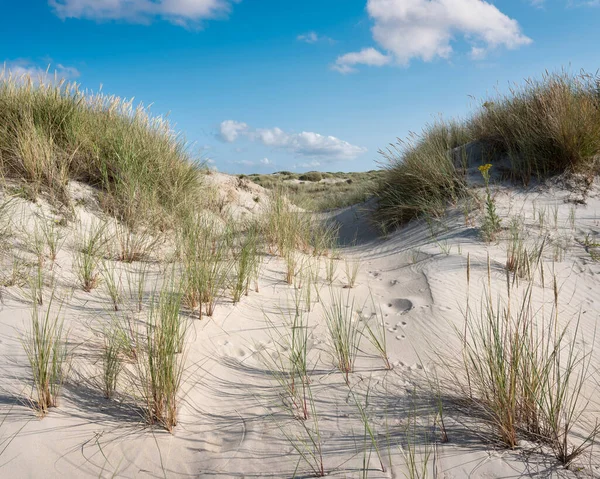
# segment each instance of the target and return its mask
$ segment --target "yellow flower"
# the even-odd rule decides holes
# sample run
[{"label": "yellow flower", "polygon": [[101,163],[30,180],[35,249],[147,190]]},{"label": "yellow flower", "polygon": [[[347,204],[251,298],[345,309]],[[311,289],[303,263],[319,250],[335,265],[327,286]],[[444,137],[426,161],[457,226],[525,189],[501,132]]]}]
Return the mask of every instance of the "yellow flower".
[{"label": "yellow flower", "polygon": [[479,171],[484,174],[487,173],[492,166],[492,164],[487,164],[478,167]]}]

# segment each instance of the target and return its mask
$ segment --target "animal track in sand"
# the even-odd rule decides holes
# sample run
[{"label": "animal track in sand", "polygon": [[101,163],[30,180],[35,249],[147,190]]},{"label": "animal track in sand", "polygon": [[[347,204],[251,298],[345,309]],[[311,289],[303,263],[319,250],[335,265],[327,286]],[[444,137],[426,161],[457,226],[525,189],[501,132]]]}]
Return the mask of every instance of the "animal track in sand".
[{"label": "animal track in sand", "polygon": [[397,341],[398,340],[402,340],[406,339],[406,336],[402,334],[403,335],[400,335],[396,336]]}]

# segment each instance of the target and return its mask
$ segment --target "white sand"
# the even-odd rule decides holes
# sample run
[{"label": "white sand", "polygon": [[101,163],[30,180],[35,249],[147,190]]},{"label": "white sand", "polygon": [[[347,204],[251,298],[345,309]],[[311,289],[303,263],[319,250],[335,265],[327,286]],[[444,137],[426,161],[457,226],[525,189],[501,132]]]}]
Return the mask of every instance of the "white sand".
[{"label": "white sand", "polygon": [[[8,478],[163,477],[294,477],[310,477],[310,471],[282,432],[300,431],[299,423],[279,408],[278,387],[261,360],[261,352],[274,348],[265,316],[280,324],[279,310],[292,307],[293,288],[283,283],[284,265],[280,258],[268,257],[263,266],[259,293],[252,292],[235,306],[224,297],[212,318],[193,321],[188,337],[186,367],[178,425],[173,434],[145,426],[138,410],[125,393],[108,402],[94,383],[100,371],[98,357],[102,342],[99,332],[111,317],[109,301],[102,287],[88,293],[75,288],[62,310],[75,349],[72,370],[57,407],[40,421],[25,402],[31,392],[31,375],[20,339],[28,327],[31,306],[20,287],[3,288],[0,315],[0,412],[5,419],[0,432],[0,476]],[[400,444],[406,444],[407,417],[419,415],[419,437],[428,436],[433,447],[428,466],[430,477],[521,477],[578,476],[559,467],[552,458],[533,447],[508,451],[494,444],[488,429],[467,413],[447,409],[445,419],[450,442],[441,444],[439,427],[434,426],[435,404],[413,392],[432,370],[431,361],[437,351],[460,351],[453,328],[462,324],[466,298],[466,257],[469,252],[472,266],[471,297],[477,302],[487,280],[487,254],[492,262],[492,282],[502,291],[505,278],[506,241],[488,245],[480,240],[476,226],[466,226],[461,212],[450,213],[434,234],[426,221],[414,222],[383,240],[367,229],[363,212],[350,209],[336,216],[357,239],[356,246],[343,249],[344,258],[362,263],[355,289],[344,289],[344,261],[340,259],[333,291],[355,296],[355,306],[366,304],[365,315],[370,313],[370,294],[385,316],[389,354],[394,369],[388,372],[365,339],[350,384],[362,402],[366,390],[370,389],[369,414],[378,434],[387,471],[381,473],[375,451],[371,455],[369,477],[403,477],[407,472]],[[496,195],[501,218],[522,213],[532,237],[544,234],[568,245],[563,259],[555,264],[561,290],[561,316],[568,319],[581,313],[580,332],[591,347],[600,307],[600,266],[576,240],[599,231],[600,200],[595,196],[576,208],[575,230],[570,228],[568,193],[558,190],[519,192],[507,188]],[[332,477],[360,477],[365,443],[363,425],[343,377],[334,367],[320,304],[315,303],[310,314],[312,382],[323,445],[325,470]],[[263,202],[262,192],[251,182],[241,188],[232,186],[237,178],[214,175],[235,211],[253,212]],[[71,271],[72,247],[68,240],[55,266],[62,292],[72,289],[75,281]],[[596,475],[596,459],[584,458],[581,475]],[[541,230],[533,209],[547,208],[547,225]],[[20,200],[24,212],[19,217],[27,222],[37,207]],[[321,260],[321,296],[328,303],[330,291],[324,280],[324,264]],[[148,291],[162,266],[152,263]],[[79,216],[91,215],[88,205],[78,207]],[[558,207],[558,225],[549,212]],[[133,271],[139,264],[122,266]],[[594,366],[600,350],[596,346]],[[421,442],[416,449],[426,451]]]}]

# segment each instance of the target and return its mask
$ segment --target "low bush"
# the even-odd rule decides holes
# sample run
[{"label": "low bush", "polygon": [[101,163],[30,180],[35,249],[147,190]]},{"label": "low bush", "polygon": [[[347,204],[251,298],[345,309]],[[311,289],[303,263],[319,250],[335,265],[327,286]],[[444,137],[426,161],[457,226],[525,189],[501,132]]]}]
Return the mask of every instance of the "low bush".
[{"label": "low bush", "polygon": [[319,172],[315,171],[311,171],[304,174],[300,175],[298,179],[301,181],[319,182],[323,179],[323,175]]}]

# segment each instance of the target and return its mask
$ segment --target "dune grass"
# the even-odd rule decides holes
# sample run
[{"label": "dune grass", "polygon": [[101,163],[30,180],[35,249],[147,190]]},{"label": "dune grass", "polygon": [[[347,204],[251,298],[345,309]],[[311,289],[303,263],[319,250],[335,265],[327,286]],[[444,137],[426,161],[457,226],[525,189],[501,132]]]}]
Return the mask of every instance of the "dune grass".
[{"label": "dune grass", "polygon": [[596,157],[600,151],[600,97],[598,93],[598,76],[584,73],[573,75],[563,72],[551,74],[547,72],[539,80],[527,79],[522,86],[515,86],[506,93],[487,99],[468,124],[473,137],[494,149],[494,154],[506,154],[510,161],[510,173],[515,179],[528,183],[532,177],[546,176],[566,171],[585,172],[593,175],[596,171]]},{"label": "dune grass", "polygon": [[78,248],[74,264],[79,282],[84,291],[89,292],[93,290],[98,284],[100,276],[99,266],[103,255],[103,251],[106,244],[105,234],[106,224],[101,222],[97,222],[86,226],[81,234],[79,241]]},{"label": "dune grass", "polygon": [[578,318],[569,321],[560,317],[558,281],[553,277],[553,300],[551,308],[539,307],[532,297],[537,272],[542,285],[544,274],[540,251],[532,266],[532,277],[521,292],[507,279],[507,299],[494,301],[489,281],[479,308],[468,308],[465,312],[465,329],[456,331],[463,346],[462,366],[450,366],[450,373],[472,405],[482,412],[492,425],[500,442],[509,447],[516,447],[521,439],[532,438],[549,446],[558,461],[567,466],[593,444],[599,430],[598,425],[588,424],[584,414],[589,402],[583,393],[584,384],[593,380],[594,370],[590,367],[591,351],[581,348]]},{"label": "dune grass", "polygon": [[124,347],[124,341],[126,337],[117,323],[114,323],[103,330],[104,341],[101,359],[102,373],[102,379],[101,386],[105,399],[111,399],[116,391],[118,382],[119,376],[123,368],[123,363],[122,354]]},{"label": "dune grass", "polygon": [[[425,127],[423,132],[382,150],[384,175],[375,194],[380,201],[376,219],[387,227],[400,225],[420,215],[439,216],[447,206],[465,196],[464,167],[475,160],[476,166],[486,163],[502,166],[501,175],[527,185],[532,180],[565,173],[582,173],[589,185],[598,171],[598,159],[600,152],[600,99],[597,76],[584,73],[575,75],[564,72],[546,73],[538,80],[529,78],[520,86],[513,87],[505,94],[498,94],[484,100],[469,119],[458,121],[438,121]],[[476,144],[478,151],[468,152],[468,144]]]},{"label": "dune grass", "polygon": [[154,297],[147,317],[145,334],[138,335],[137,339],[141,344],[136,346],[138,353],[137,370],[140,391],[146,413],[146,421],[150,424],[158,423],[171,433],[177,424],[178,396],[182,380],[184,368],[184,355],[182,351],[184,347],[185,327],[180,316],[181,296],[179,289],[171,281],[167,281],[162,290]]},{"label": "dune grass", "polygon": [[468,128],[458,122],[445,122],[440,120],[427,126],[420,135],[413,135],[405,141],[400,141],[379,152],[385,160],[384,167],[385,172],[377,193],[378,203],[377,220],[390,227],[397,226],[420,215],[435,217],[441,216],[450,202],[456,202],[466,194],[466,185],[462,173],[455,165],[456,154],[451,151],[471,140]]},{"label": "dune grass", "polygon": [[45,309],[40,309],[38,303],[34,300],[31,318],[31,326],[30,330],[23,339],[22,343],[31,367],[35,392],[32,399],[32,406],[40,416],[46,415],[49,408],[56,407],[65,376],[68,356],[67,343],[67,336],[63,328],[63,322],[60,316],[60,308],[56,312],[53,307],[54,294]]},{"label": "dune grass", "polygon": [[324,307],[324,315],[331,345],[331,353],[337,368],[344,374],[345,381],[348,382],[350,373],[354,372],[354,366],[359,350],[363,332],[358,320],[354,318],[354,299],[348,294],[345,299],[341,292],[336,293],[331,290],[330,295],[331,300],[328,306]]},{"label": "dune grass", "polygon": [[98,188],[103,209],[131,226],[145,222],[155,225],[168,225],[187,202],[200,200],[199,165],[193,161],[182,138],[173,132],[165,118],[151,116],[149,110],[118,97],[91,93],[81,90],[77,84],[49,79],[11,76],[7,71],[0,74],[0,177],[23,180],[32,197],[44,193],[57,202],[70,205],[69,180],[78,180]]}]

